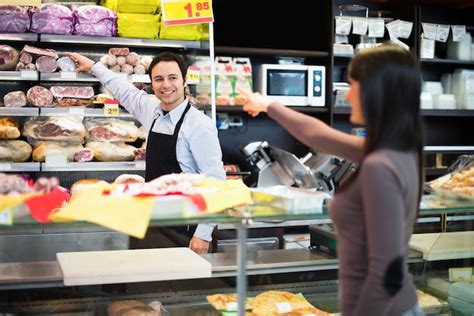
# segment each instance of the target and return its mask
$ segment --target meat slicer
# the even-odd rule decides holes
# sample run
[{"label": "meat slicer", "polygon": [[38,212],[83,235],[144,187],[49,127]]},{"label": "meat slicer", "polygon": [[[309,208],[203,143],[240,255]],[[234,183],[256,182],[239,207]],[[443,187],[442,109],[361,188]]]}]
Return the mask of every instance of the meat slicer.
[{"label": "meat slicer", "polygon": [[294,154],[279,148],[270,145],[265,141],[256,141],[248,144],[241,149],[241,151],[253,169],[252,171],[258,173],[256,186],[261,187],[277,185],[282,185],[312,189],[323,191],[333,194],[336,187],[346,179],[348,175],[355,170],[355,163],[345,161],[335,156],[326,154],[321,152],[310,152],[305,156],[301,158],[297,158]]}]

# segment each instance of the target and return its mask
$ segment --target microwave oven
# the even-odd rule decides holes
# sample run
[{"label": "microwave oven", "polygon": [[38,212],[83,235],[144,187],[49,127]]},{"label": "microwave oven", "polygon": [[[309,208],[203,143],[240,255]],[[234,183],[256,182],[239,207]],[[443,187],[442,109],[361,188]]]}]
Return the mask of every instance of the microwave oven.
[{"label": "microwave oven", "polygon": [[263,64],[256,67],[256,89],[263,95],[272,100],[278,101],[288,106],[325,106],[325,84],[326,74],[324,66],[315,66],[296,64]]}]

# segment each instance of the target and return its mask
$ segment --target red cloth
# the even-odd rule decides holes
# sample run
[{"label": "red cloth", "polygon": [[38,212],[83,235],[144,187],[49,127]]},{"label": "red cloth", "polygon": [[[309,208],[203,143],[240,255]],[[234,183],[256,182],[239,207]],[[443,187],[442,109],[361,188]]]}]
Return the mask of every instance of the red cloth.
[{"label": "red cloth", "polygon": [[49,215],[56,209],[62,206],[63,203],[69,200],[70,194],[65,190],[61,188],[56,188],[49,193],[38,196],[32,197],[25,201],[28,208],[32,217],[37,221],[42,223],[46,223],[51,222],[49,219]]}]

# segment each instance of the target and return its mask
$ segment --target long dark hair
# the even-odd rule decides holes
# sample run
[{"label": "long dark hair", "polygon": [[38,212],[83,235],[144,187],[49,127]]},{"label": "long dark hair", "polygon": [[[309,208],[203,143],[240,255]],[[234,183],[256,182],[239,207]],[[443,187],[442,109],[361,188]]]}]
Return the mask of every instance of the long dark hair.
[{"label": "long dark hair", "polygon": [[419,196],[421,196],[423,180],[423,150],[424,136],[422,120],[420,113],[421,73],[418,60],[412,53],[397,45],[391,44],[384,44],[375,48],[363,50],[356,55],[350,63],[348,74],[350,78],[360,83],[360,94],[362,111],[364,115],[367,135],[364,151],[364,156],[377,149],[385,148],[406,151],[414,151],[418,153],[420,183]]}]

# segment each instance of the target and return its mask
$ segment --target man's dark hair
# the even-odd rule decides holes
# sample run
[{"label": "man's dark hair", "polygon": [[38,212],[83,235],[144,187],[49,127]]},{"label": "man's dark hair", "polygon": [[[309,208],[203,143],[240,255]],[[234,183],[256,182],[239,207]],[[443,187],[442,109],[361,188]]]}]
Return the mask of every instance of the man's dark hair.
[{"label": "man's dark hair", "polygon": [[165,61],[163,62],[168,62],[173,61],[177,63],[180,69],[184,81],[186,81],[187,67],[182,56],[171,52],[162,52],[154,57],[154,58],[150,64],[148,70],[149,75],[151,80],[152,80],[152,69],[159,63]]}]

